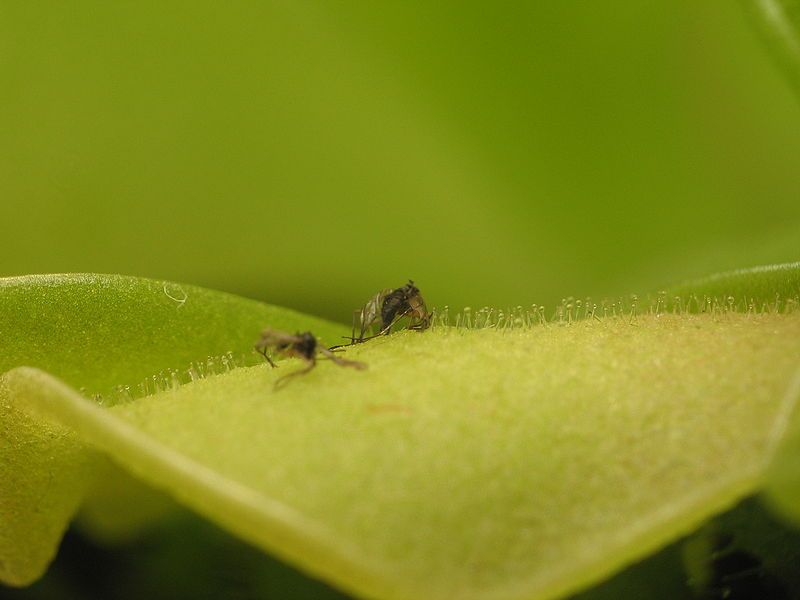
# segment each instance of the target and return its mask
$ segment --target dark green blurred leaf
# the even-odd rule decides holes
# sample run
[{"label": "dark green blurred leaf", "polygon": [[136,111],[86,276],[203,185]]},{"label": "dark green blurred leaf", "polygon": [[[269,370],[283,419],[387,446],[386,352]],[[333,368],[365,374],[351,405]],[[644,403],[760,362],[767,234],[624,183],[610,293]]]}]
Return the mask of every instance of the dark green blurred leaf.
[{"label": "dark green blurred leaf", "polygon": [[245,2],[77,2],[0,3],[0,275],[46,272],[120,272],[195,283],[232,291],[344,322],[375,291],[414,278],[432,305],[506,306],[536,302],[552,309],[564,296],[613,296],[740,266],[798,260],[800,111],[734,2],[678,0],[486,4],[479,2]]}]

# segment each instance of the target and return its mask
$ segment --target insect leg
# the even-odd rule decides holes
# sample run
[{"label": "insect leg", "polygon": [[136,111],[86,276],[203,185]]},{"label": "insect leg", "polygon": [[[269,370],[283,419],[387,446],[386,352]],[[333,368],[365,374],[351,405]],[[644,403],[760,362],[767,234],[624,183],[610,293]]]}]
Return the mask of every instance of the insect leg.
[{"label": "insect leg", "polygon": [[[356,323],[357,315],[361,314],[361,311],[357,310],[354,310],[353,312],[352,323],[351,338],[351,343],[355,343],[355,337]],[[363,318],[362,321],[363,323]]]},{"label": "insect leg", "polygon": [[[337,345],[329,347],[331,351],[365,341],[364,335],[365,331],[364,326],[364,309],[353,311],[351,337],[341,336],[345,339],[348,339],[350,343]],[[360,333],[358,338],[355,337],[356,329],[356,324],[357,316],[360,317],[361,323]]]},{"label": "insect leg", "polygon": [[315,360],[307,360],[307,364],[305,367],[287,374],[277,379],[274,384],[274,389],[277,390],[283,388],[290,379],[308,372],[314,368],[316,364]]},{"label": "insect leg", "polygon": [[366,364],[362,362],[353,360],[345,359],[339,357],[334,355],[329,349],[323,347],[319,347],[319,352],[337,364],[341,366],[347,366],[355,368],[359,370],[363,370],[367,368]]},{"label": "insect leg", "polygon": [[272,368],[276,368],[276,365],[267,352],[266,346],[257,345],[255,348],[259,353],[263,355]]},{"label": "insect leg", "polygon": [[394,325],[401,319],[406,316],[406,312],[402,314],[398,315],[394,318],[390,324],[380,331],[377,335],[372,337],[376,337],[380,335],[388,335]]},{"label": "insect leg", "polygon": [[429,327],[429,321],[427,317],[419,317],[413,314],[408,326],[408,329],[416,331],[423,331]]},{"label": "insect leg", "polygon": [[369,338],[365,337],[369,329],[370,333],[371,330],[373,319],[368,318],[365,309],[362,309],[360,315],[360,326],[359,341],[362,342]]}]

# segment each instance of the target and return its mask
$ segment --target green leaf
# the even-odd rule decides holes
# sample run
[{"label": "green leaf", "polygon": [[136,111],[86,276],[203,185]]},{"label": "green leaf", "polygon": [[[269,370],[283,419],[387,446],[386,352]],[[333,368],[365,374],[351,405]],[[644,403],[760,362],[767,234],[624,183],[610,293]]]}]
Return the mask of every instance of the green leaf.
[{"label": "green leaf", "polygon": [[753,22],[767,44],[771,53],[793,85],[796,91],[800,92],[800,4],[795,0],[742,0],[747,13],[751,16]]},{"label": "green leaf", "polygon": [[[46,567],[41,555],[34,569],[30,557],[56,538],[58,531],[36,530],[25,505],[41,497],[50,528],[62,528],[83,492],[73,481],[92,477],[91,461],[103,453],[134,475],[248,541],[356,594],[388,598],[547,598],[576,591],[645,556],[758,489],[775,443],[787,397],[800,363],[800,313],[787,302],[751,312],[726,309],[727,304],[705,313],[647,311],[615,317],[516,328],[460,329],[440,327],[424,333],[404,332],[350,349],[346,355],[370,364],[364,373],[325,362],[276,393],[271,383],[296,366],[290,360],[273,371],[264,365],[237,369],[105,409],[41,370],[18,367],[6,373],[0,386],[3,438],[14,440],[2,477],[16,485],[0,492],[0,576],[7,582],[26,583]],[[45,449],[61,443],[63,452],[22,454],[32,438]],[[751,279],[762,292],[741,288],[743,296],[775,294],[757,273]],[[795,267],[771,270],[769,277],[797,276]]]},{"label": "green leaf", "polygon": [[[343,327],[289,310],[190,285],[114,275],[37,275],[0,280],[0,374],[18,365],[34,366],[53,374],[88,395],[110,404],[185,380],[207,366],[210,356],[216,368],[252,363],[252,346],[263,326],[292,330],[310,330],[333,341],[346,331]],[[38,419],[4,402],[0,431],[0,554],[0,579],[20,585],[38,577],[53,556],[64,529],[86,495],[90,494],[81,516],[81,525],[95,537],[107,540],[125,540],[170,507],[163,497],[120,473],[106,459],[84,445],[69,429]]]},{"label": "green leaf", "polygon": [[694,298],[696,304],[688,303],[686,309],[697,310],[699,301],[701,311],[706,304],[705,300],[709,299],[718,306],[728,308],[733,304],[736,309],[742,312],[751,312],[768,310],[785,310],[788,306],[790,310],[796,307],[800,293],[800,262],[795,262],[726,272],[691,281],[671,288],[666,294],[667,297]]},{"label": "green leaf", "polygon": [[102,394],[104,398],[115,398],[115,387],[129,386],[134,396],[140,393],[138,387],[155,374],[176,369],[183,379],[191,362],[206,364],[207,358],[220,359],[229,352],[238,364],[247,363],[260,330],[266,326],[293,331],[311,329],[331,345],[349,331],[344,327],[319,319],[232,295],[184,284],[115,275],[74,274],[70,275],[37,275],[0,280],[0,333],[3,351],[0,355],[0,374],[18,365],[34,366],[45,370],[89,395]]}]

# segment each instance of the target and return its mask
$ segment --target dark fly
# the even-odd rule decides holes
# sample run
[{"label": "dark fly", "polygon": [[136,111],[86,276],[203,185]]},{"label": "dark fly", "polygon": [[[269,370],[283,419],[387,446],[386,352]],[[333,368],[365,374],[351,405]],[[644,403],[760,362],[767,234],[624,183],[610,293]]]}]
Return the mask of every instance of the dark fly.
[{"label": "dark fly", "polygon": [[329,349],[319,343],[311,332],[293,334],[271,329],[265,329],[255,346],[256,350],[263,355],[266,360],[273,368],[277,366],[270,355],[268,350],[287,358],[298,358],[307,363],[305,367],[281,377],[275,383],[275,387],[279,388],[291,378],[308,372],[316,366],[317,355],[321,354],[341,366],[347,366],[362,370],[366,368],[366,364],[356,361],[344,359],[334,355]]},{"label": "dark fly", "polygon": [[380,334],[386,334],[397,321],[405,316],[411,318],[407,329],[423,330],[430,326],[430,316],[419,290],[410,279],[408,284],[394,290],[384,297],[381,306],[381,324],[382,328]]},{"label": "dark fly", "polygon": [[[377,336],[388,334],[393,326],[402,318],[409,317],[408,329],[420,331],[430,327],[431,316],[426,307],[423,297],[413,281],[409,280],[408,284],[395,289],[384,289],[368,300],[362,308],[354,313],[352,334],[350,338],[350,344],[360,343]],[[380,330],[376,335],[371,335],[372,327],[380,325]],[[356,331],[358,327],[358,336]]]}]

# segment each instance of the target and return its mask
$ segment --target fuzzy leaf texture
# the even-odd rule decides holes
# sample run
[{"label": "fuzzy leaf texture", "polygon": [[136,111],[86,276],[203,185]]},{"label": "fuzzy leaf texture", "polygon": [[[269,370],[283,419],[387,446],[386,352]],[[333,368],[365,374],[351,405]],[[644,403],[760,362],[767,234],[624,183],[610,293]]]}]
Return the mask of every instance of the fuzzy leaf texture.
[{"label": "fuzzy leaf texture", "polygon": [[[793,420],[800,365],[800,264],[791,264],[712,277],[644,299],[564,311],[546,324],[536,321],[536,310],[478,328],[475,312],[457,328],[439,324],[430,331],[397,333],[348,350],[345,355],[370,364],[363,373],[326,362],[276,393],[271,383],[299,366],[288,360],[275,369],[241,360],[183,385],[171,385],[170,372],[210,357],[245,356],[261,328],[310,329],[332,344],[345,328],[219,293],[182,286],[183,294],[168,292],[173,284],[119,277],[67,276],[7,280],[0,290],[3,344],[0,479],[0,580],[19,586],[30,582],[43,573],[69,520],[81,506],[92,506],[110,466],[107,460],[257,546],[356,595],[383,598],[553,598],[584,588],[695,528],[699,523],[761,488],[768,463]],[[107,496],[95,529],[136,529],[140,522],[119,525],[114,516],[114,496]],[[133,401],[116,387],[146,382],[153,373],[163,373]]]}]

